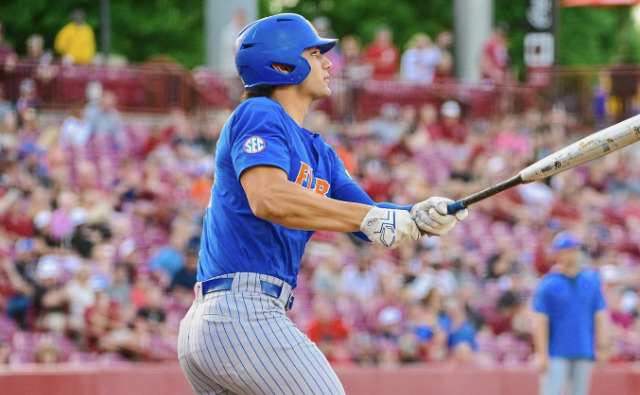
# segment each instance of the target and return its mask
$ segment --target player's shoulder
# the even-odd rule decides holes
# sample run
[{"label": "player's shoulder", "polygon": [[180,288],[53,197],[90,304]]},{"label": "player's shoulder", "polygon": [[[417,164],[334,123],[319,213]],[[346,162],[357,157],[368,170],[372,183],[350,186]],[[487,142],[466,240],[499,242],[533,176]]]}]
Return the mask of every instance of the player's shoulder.
[{"label": "player's shoulder", "polygon": [[593,269],[589,268],[585,268],[580,273],[583,278],[587,281],[597,283],[599,284],[601,282],[601,278],[599,272]]},{"label": "player's shoulder", "polygon": [[541,278],[539,282],[538,288],[541,290],[548,288],[551,285],[560,281],[563,281],[564,277],[561,273],[550,271]]}]

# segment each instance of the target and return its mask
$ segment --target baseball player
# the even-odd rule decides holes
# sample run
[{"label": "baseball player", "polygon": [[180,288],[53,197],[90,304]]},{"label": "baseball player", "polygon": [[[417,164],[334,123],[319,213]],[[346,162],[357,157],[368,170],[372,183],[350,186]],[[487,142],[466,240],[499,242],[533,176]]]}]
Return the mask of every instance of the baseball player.
[{"label": "baseball player", "polygon": [[411,206],[398,206],[388,203],[375,203],[349,176],[334,150],[318,134],[300,127],[311,103],[329,96],[329,71],[332,63],[324,56],[338,40],[321,38],[307,20],[297,14],[280,14],[253,22],[242,30],[236,42],[236,66],[245,87],[243,100],[226,122],[217,144],[215,180],[204,218],[194,303],[181,323],[178,348],[181,367],[196,394],[343,394],[345,390],[321,351],[293,323],[284,313],[292,307],[300,261],[306,244],[316,230],[354,232],[365,240],[391,248],[415,241],[422,235],[443,235],[469,214],[465,210],[446,216],[446,205],[453,200],[434,197]]}]

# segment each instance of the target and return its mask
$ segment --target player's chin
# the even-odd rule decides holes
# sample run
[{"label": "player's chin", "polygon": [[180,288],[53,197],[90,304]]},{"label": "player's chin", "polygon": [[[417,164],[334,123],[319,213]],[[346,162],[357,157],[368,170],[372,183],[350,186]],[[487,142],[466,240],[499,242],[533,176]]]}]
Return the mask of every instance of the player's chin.
[{"label": "player's chin", "polygon": [[327,86],[326,88],[319,90],[319,92],[317,94],[317,99],[321,99],[328,98],[331,94],[332,93],[330,88]]}]

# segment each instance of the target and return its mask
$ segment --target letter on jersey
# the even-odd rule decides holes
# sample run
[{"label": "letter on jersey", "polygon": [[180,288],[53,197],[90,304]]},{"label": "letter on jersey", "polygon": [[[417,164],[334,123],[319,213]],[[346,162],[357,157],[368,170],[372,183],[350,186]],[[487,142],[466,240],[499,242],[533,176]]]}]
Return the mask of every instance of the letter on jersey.
[{"label": "letter on jersey", "polygon": [[295,183],[305,188],[313,190],[316,193],[326,196],[329,192],[330,184],[326,180],[319,178],[313,177],[313,169],[307,164],[302,161]]}]

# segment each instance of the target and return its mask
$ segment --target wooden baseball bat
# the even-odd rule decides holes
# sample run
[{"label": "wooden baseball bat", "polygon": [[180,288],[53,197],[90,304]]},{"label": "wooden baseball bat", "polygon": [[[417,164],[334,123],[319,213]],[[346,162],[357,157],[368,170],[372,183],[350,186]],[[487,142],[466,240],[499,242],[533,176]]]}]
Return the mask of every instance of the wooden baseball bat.
[{"label": "wooden baseball bat", "polygon": [[640,114],[594,133],[570,145],[555,152],[536,162],[519,172],[516,176],[457,201],[447,206],[447,213],[452,214],[473,204],[512,187],[546,178],[552,175],[606,155],[634,143],[640,139]]}]

